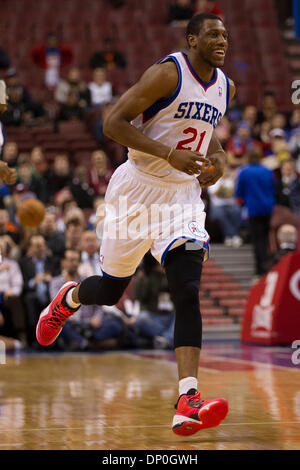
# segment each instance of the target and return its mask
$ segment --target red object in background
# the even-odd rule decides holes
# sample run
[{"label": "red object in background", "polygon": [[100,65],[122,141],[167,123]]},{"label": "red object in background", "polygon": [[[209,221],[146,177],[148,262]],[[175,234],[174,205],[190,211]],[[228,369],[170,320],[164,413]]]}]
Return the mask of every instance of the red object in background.
[{"label": "red object in background", "polygon": [[[32,58],[35,64],[41,68],[43,69],[47,69],[46,52],[46,46],[44,45],[43,45],[35,47],[32,51]],[[68,46],[63,44],[59,44],[58,48],[60,52],[60,69],[64,68],[65,67],[71,63],[73,58],[73,54],[71,48]]]},{"label": "red object in background", "polygon": [[259,344],[272,345],[290,344],[295,340],[300,339],[300,251],[290,253],[284,256],[277,265],[260,280],[251,290],[249,294],[244,317],[241,338],[243,342]]}]

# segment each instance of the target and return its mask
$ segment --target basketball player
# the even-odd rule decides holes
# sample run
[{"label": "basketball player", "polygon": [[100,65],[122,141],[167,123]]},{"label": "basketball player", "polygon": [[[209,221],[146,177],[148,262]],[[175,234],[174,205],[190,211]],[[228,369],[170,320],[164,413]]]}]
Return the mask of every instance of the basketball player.
[{"label": "basketball player", "polygon": [[[65,284],[51,303],[41,314],[37,327],[37,338],[40,344],[48,346],[57,338],[66,319],[75,313],[81,304],[113,305],[119,300],[145,253],[150,249],[153,255],[165,268],[176,313],[174,344],[178,366],[179,384],[179,396],[173,421],[173,432],[182,435],[191,435],[201,429],[217,426],[227,416],[228,404],[225,399],[203,400],[198,391],[197,375],[202,337],[202,325],[199,302],[199,291],[202,263],[207,257],[209,237],[204,227],[205,218],[204,205],[200,198],[201,187],[214,184],[222,175],[225,164],[225,154],[214,133],[214,129],[224,114],[235,89],[234,85],[218,67],[223,65],[228,43],[227,33],[223,22],[219,17],[209,14],[201,14],[193,17],[186,28],[188,51],[171,54],[147,70],[138,83],[125,93],[111,111],[104,123],[104,133],[129,148],[129,159],[116,170],[111,179],[105,197],[106,203],[115,209],[107,212],[104,224],[104,232],[113,222],[119,235],[126,221],[131,228],[142,220],[131,209],[141,203],[146,213],[156,204],[180,207],[182,213],[175,213],[168,223],[173,228],[166,238],[159,232],[156,237],[104,237],[99,255],[104,277],[94,276],[88,278],[78,285],[74,282]],[[124,213],[118,204],[121,197],[125,197],[129,210]],[[209,166],[202,169],[203,162],[208,162]]]},{"label": "basketball player", "polygon": [[[15,184],[17,176],[16,170],[8,167],[7,163],[0,160],[0,179],[8,184]],[[6,111],[7,107],[7,103],[6,86],[4,81],[0,79],[0,112],[1,114]],[[4,141],[2,125],[0,121],[0,152],[1,152]]]}]

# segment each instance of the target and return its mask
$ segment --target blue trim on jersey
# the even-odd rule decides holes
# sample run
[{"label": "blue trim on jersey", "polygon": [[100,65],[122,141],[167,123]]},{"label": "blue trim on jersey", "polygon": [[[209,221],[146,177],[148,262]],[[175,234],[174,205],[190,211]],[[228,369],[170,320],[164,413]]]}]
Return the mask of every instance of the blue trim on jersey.
[{"label": "blue trim on jersey", "polygon": [[102,270],[103,275],[109,278],[114,279],[129,279],[133,277],[135,275],[136,271],[131,275],[126,277],[119,277],[110,275],[106,273]]},{"label": "blue trim on jersey", "polygon": [[193,68],[190,62],[186,53],[182,52],[182,54],[185,60],[190,71],[196,80],[201,84],[205,91],[210,87],[216,83],[218,75],[217,69],[215,67],[214,72],[214,73],[211,81],[206,83],[202,81],[202,80],[197,74]]},{"label": "blue trim on jersey", "polygon": [[177,87],[175,91],[169,98],[165,99],[159,100],[152,105],[143,112],[143,123],[144,123],[154,117],[158,112],[167,107],[175,100],[179,93],[181,89],[182,81],[182,75],[180,65],[177,59],[171,55],[166,57],[157,63],[163,63],[169,59],[173,60],[175,63],[177,67],[179,76],[179,79]]},{"label": "blue trim on jersey", "polygon": [[226,104],[226,109],[224,115],[227,112],[229,104],[230,91],[230,87],[229,80],[226,74],[223,72],[226,79],[227,87]]},{"label": "blue trim on jersey", "polygon": [[197,239],[190,237],[184,236],[180,236],[175,239],[167,246],[162,255],[161,260],[161,264],[162,266],[164,262],[167,254],[170,248],[177,240],[181,239],[185,239],[198,243],[201,247],[206,249],[208,252],[209,254],[209,238],[207,242],[204,242],[204,243]]}]

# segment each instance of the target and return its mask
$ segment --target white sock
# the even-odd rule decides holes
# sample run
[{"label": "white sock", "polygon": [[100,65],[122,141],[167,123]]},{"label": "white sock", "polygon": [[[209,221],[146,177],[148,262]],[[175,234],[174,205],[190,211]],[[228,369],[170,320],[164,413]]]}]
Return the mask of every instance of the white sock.
[{"label": "white sock", "polygon": [[193,377],[186,377],[186,378],[179,380],[179,395],[185,394],[191,389],[198,389],[198,382],[197,378]]},{"label": "white sock", "polygon": [[80,303],[75,303],[72,298],[72,293],[75,288],[75,287],[68,290],[66,297],[66,301],[67,305],[71,308],[75,308],[79,307]]}]

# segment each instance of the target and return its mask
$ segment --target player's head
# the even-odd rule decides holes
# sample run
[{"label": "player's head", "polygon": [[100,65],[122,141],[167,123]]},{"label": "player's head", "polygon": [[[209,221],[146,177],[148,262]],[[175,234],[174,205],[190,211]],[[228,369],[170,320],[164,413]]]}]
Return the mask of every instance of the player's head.
[{"label": "player's head", "polygon": [[188,48],[194,50],[201,58],[201,59],[212,67],[218,67],[223,66],[226,52],[228,45],[228,35],[222,19],[215,15],[207,13],[202,13],[192,17],[187,26],[186,31],[186,37],[188,45]]}]

